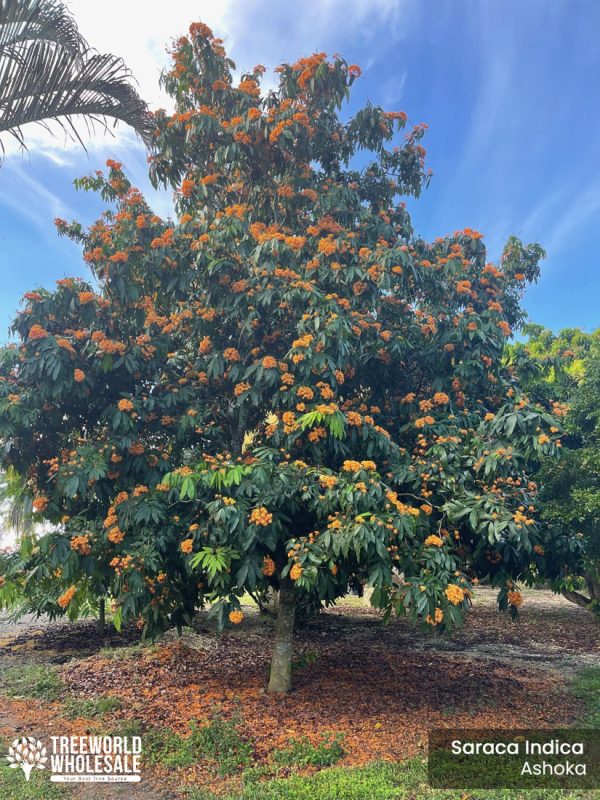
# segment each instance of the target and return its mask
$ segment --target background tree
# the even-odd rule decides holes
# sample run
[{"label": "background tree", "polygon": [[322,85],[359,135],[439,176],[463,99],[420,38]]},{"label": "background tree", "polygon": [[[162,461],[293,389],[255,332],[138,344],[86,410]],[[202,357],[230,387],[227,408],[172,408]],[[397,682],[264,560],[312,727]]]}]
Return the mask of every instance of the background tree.
[{"label": "background tree", "polygon": [[590,334],[577,329],[567,329],[555,334],[539,325],[527,325],[524,330],[529,339],[511,348],[510,360],[533,399],[546,403],[550,397],[564,404],[568,411],[565,420],[565,432],[560,458],[543,459],[536,479],[540,485],[540,515],[543,521],[547,546],[542,572],[552,580],[552,585],[568,599],[583,607],[597,612],[600,607],[600,329]]},{"label": "background tree", "polygon": [[97,122],[107,127],[106,118],[120,120],[130,125],[148,142],[150,131],[146,105],[131,84],[130,74],[120,57],[95,53],[80,34],[66,6],[57,0],[0,0],[0,133],[9,132],[25,147],[22,126],[34,121],[47,127],[49,121],[56,121],[67,134],[82,141],[75,124],[78,117],[83,116],[88,126]]},{"label": "background tree", "polygon": [[[206,25],[196,24],[176,44],[164,85],[176,102],[175,114],[156,113],[151,178],[176,188],[178,222],[160,220],[112,160],[107,177],[97,173],[79,183],[117,205],[88,230],[59,220],[58,230],[81,242],[98,286],[62,279],[55,291],[30,291],[13,327],[20,344],[4,351],[0,381],[0,433],[5,443],[3,461],[28,478],[35,510],[58,528],[36,544],[26,567],[51,603],[74,614],[99,574],[114,598],[116,623],[134,617],[147,632],[187,621],[206,600],[215,601],[220,624],[241,623],[241,594],[280,590],[270,690],[288,691],[291,678],[291,636],[298,603],[331,603],[351,586],[373,586],[372,604],[442,630],[459,625],[469,604],[471,579],[487,576],[499,590],[499,605],[515,614],[522,598],[514,583],[536,569],[535,487],[527,472],[542,454],[557,451],[555,418],[523,397],[501,359],[507,336],[523,321],[520,300],[524,284],[537,278],[541,248],[510,239],[499,267],[488,263],[481,234],[468,229],[429,244],[414,236],[401,195],[418,195],[429,177],[424,166],[423,125],[405,132],[407,115],[369,105],[345,121],[338,113],[360,71],[340,58],[318,54],[278,68],[279,86],[263,94],[260,66],[234,82],[231,62]],[[23,569],[5,584],[23,579]]]}]

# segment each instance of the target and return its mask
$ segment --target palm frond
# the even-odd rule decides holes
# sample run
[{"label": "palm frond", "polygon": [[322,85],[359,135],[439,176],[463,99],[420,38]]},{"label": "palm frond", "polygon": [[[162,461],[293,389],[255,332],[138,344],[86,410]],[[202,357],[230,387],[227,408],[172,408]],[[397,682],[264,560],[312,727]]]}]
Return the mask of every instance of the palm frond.
[{"label": "palm frond", "polygon": [[[146,105],[130,82],[131,75],[121,58],[108,54],[104,56],[89,48],[61,3],[51,0],[0,0],[0,132],[9,132],[25,147],[22,126],[33,122],[45,125],[51,120],[59,123],[67,134],[83,143],[75,124],[77,118],[83,117],[90,128],[97,122],[108,129],[108,118],[129,123],[148,143],[152,126]],[[41,12],[42,7],[49,8],[58,15],[54,27]],[[35,16],[35,25],[29,22]]]},{"label": "palm frond", "polygon": [[87,43],[78,31],[75,21],[66,7],[60,0],[0,0],[0,53],[4,49],[25,41],[38,40],[51,41],[75,55],[79,52],[89,49]]}]

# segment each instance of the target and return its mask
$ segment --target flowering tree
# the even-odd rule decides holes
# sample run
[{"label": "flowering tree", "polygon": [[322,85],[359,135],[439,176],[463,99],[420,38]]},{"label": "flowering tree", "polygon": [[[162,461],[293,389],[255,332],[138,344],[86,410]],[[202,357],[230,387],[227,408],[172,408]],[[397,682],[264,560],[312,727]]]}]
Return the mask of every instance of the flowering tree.
[{"label": "flowering tree", "polygon": [[261,91],[262,66],[235,81],[221,44],[203,24],[196,24],[176,44],[164,85],[176,102],[175,114],[156,113],[151,177],[176,189],[177,223],[157,217],[117,163],[79,183],[117,206],[88,230],[58,220],[59,231],[82,243],[97,285],[62,279],[55,291],[31,291],[13,326],[20,344],[4,353],[0,392],[0,434],[6,442],[2,461],[27,476],[37,512],[58,526],[25,559],[53,604],[73,612],[92,582],[114,597],[116,619],[137,618],[147,631],[186,621],[205,600],[216,601],[221,624],[241,623],[240,596],[279,590],[278,620],[269,689],[290,689],[291,639],[297,603],[330,603],[353,586],[372,586],[372,604],[442,630],[459,625],[469,604],[471,580],[485,575],[498,587],[500,605],[515,612],[522,599],[514,583],[535,568],[534,486],[526,475],[533,460],[556,449],[553,417],[524,399],[500,360],[505,342],[522,318],[519,300],[525,283],[537,278],[541,248],[510,239],[499,267],[488,263],[481,234],[468,229],[429,244],[414,236],[401,195],[418,195],[429,176],[424,167],[423,125],[406,131],[406,115],[369,105],[345,121],[338,113],[360,71],[340,58],[319,54],[279,67],[277,89]]},{"label": "flowering tree", "polygon": [[566,329],[556,334],[537,325],[528,325],[523,329],[529,338],[510,347],[510,359],[531,397],[547,404],[551,397],[566,412],[564,446],[559,459],[544,458],[535,477],[540,487],[538,502],[544,542],[545,556],[541,565],[541,575],[551,580],[551,586],[572,602],[595,613],[600,610],[600,329],[589,334],[577,329]]}]

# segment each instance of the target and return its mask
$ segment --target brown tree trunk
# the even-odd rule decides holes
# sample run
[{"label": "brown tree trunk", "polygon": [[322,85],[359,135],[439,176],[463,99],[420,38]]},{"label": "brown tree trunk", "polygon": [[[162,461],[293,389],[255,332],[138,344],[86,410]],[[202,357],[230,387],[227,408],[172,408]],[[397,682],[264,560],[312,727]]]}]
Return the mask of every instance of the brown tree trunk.
[{"label": "brown tree trunk", "polygon": [[100,598],[99,603],[99,610],[98,627],[99,635],[104,638],[106,631],[106,617],[105,598]]},{"label": "brown tree trunk", "polygon": [[278,610],[276,627],[275,640],[272,658],[268,691],[275,693],[288,693],[291,689],[292,654],[294,622],[295,618],[295,607],[294,582],[288,577],[282,579],[280,584]]},{"label": "brown tree trunk", "polygon": [[581,607],[587,608],[592,604],[592,600],[586,597],[581,593],[576,591],[562,590],[561,593],[563,597],[571,602],[576,604]]}]

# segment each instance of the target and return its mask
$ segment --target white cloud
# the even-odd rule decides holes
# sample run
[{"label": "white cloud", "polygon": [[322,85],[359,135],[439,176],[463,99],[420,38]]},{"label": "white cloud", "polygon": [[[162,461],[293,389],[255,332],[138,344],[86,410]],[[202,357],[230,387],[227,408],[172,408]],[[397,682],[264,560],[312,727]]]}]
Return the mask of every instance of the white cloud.
[{"label": "white cloud", "polygon": [[233,0],[219,0],[211,2],[204,0],[170,0],[166,3],[152,2],[140,2],[136,0],[104,0],[100,3],[93,3],[88,0],[67,0],[66,4],[72,12],[82,34],[94,48],[102,52],[109,52],[122,57],[139,83],[140,91],[151,107],[164,106],[168,99],[157,86],[161,70],[168,61],[166,47],[172,39],[185,33],[193,20],[202,20],[216,31],[228,33],[229,27],[228,19],[233,6],[240,5]]}]

